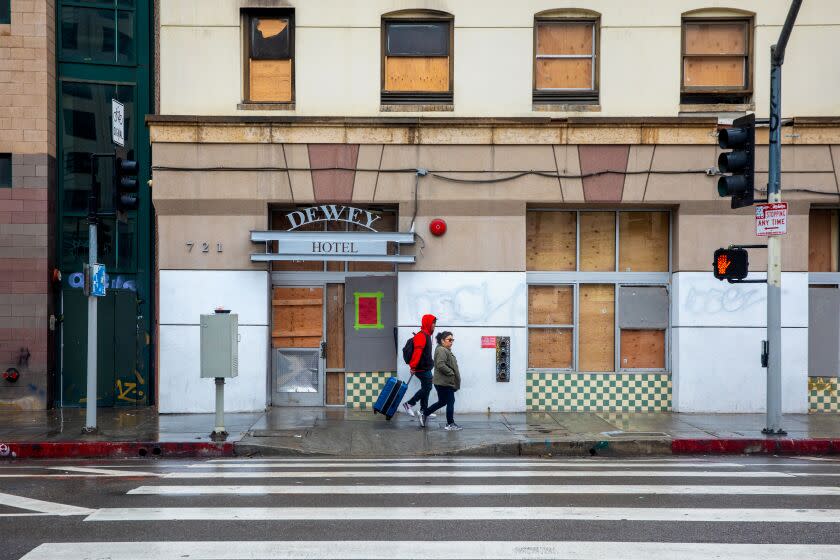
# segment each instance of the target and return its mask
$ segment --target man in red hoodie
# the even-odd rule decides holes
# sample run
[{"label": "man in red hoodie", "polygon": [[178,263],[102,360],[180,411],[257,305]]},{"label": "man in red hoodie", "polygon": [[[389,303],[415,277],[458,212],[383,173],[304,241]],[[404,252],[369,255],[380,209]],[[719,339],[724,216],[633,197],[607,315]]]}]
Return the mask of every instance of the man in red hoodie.
[{"label": "man in red hoodie", "polygon": [[421,408],[419,418],[421,426],[425,427],[424,417],[428,406],[428,398],[432,388],[433,375],[432,370],[434,366],[432,342],[432,337],[436,324],[436,317],[430,314],[422,316],[420,331],[413,336],[414,350],[409,364],[411,372],[416,376],[421,383],[420,389],[407,401],[403,404],[403,408],[407,414],[414,416],[413,406],[419,401]]}]

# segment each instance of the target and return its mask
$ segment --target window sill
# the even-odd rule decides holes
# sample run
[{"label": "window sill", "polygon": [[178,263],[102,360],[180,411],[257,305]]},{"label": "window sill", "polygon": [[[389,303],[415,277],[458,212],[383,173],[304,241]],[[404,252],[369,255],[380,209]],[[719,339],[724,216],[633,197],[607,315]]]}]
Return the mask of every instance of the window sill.
[{"label": "window sill", "polygon": [[380,112],[449,112],[454,111],[454,104],[381,104],[380,107]]},{"label": "window sill", "polygon": [[599,112],[603,109],[600,104],[570,103],[535,103],[532,104],[532,110],[538,112]]},{"label": "window sill", "polygon": [[708,113],[731,112],[738,112],[755,111],[755,103],[750,103],[748,104],[680,104],[679,109],[680,113]]},{"label": "window sill", "polygon": [[286,111],[294,111],[296,107],[294,102],[290,103],[282,102],[245,102],[237,104],[237,110],[263,110]]}]

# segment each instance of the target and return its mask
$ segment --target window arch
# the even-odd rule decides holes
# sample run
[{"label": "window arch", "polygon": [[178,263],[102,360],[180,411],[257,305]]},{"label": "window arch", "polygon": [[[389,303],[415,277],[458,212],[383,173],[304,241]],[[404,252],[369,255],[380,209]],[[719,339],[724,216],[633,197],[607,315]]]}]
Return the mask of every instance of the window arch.
[{"label": "window arch", "polygon": [[533,104],[573,103],[586,104],[597,104],[599,99],[599,67],[600,13],[584,9],[543,10],[535,15],[534,28]]},{"label": "window arch", "polygon": [[449,13],[432,10],[402,10],[382,15],[381,100],[382,105],[451,105],[453,98],[453,16]]},{"label": "window arch", "polygon": [[723,8],[709,8],[689,11],[682,14],[681,37],[681,104],[744,104],[750,101],[753,89],[753,12]]}]

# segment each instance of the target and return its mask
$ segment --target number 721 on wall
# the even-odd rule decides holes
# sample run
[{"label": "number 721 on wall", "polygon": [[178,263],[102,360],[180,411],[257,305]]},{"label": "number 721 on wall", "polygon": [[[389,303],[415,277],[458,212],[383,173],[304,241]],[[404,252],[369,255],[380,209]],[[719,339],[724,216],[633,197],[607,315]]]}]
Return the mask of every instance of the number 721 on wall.
[{"label": "number 721 on wall", "polygon": [[[201,253],[207,253],[211,252],[211,242],[202,241],[202,242],[187,241],[185,245],[187,249],[187,253],[191,253],[196,245],[198,246]],[[223,244],[220,242],[215,242],[215,252],[219,253],[223,253]]]}]

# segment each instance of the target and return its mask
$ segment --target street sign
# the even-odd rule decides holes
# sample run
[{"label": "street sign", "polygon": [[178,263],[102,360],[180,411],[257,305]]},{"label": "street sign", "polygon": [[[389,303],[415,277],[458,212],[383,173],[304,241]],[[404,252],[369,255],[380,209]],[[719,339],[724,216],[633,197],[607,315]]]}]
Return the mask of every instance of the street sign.
[{"label": "street sign", "polygon": [[124,119],[124,105],[116,100],[112,99],[112,139],[113,143],[121,147],[125,147],[125,135],[124,130],[125,126]]},{"label": "street sign", "polygon": [[786,234],[787,202],[777,202],[775,203],[760,204],[755,206],[755,224],[757,236],[774,236]]},{"label": "street sign", "polygon": [[99,264],[95,264],[91,266],[91,296],[102,297],[106,296],[106,269],[105,265]]}]

